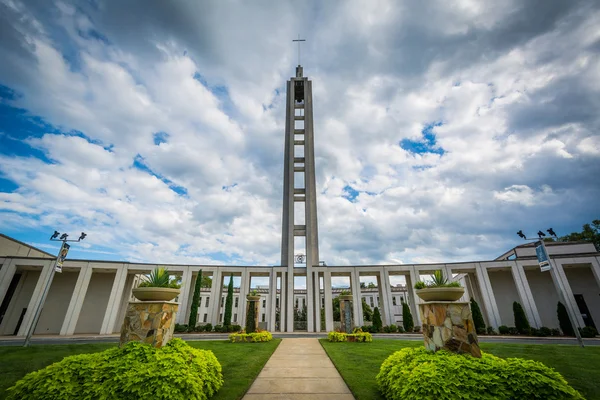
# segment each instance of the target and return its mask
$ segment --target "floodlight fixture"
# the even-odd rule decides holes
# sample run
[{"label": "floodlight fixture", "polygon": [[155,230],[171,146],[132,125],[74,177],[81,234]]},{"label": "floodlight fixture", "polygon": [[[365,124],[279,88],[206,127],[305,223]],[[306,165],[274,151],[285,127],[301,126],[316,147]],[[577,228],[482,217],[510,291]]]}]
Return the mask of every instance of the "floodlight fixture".
[{"label": "floodlight fixture", "polygon": [[86,239],[84,238],[88,235],[86,233],[82,232],[78,240],[80,241],[84,239]]},{"label": "floodlight fixture", "polygon": [[67,240],[68,234],[65,233],[60,236],[60,240]]},{"label": "floodlight fixture", "polygon": [[50,240],[54,240],[55,239],[60,235],[60,232],[59,232],[55,230],[53,234],[50,239]]},{"label": "floodlight fixture", "polygon": [[517,233],[517,235],[523,239],[527,239],[525,235],[524,235],[522,230],[519,230]]},{"label": "floodlight fixture", "polygon": [[538,230],[538,234],[537,232],[539,238],[541,239],[541,238],[546,236],[545,232],[544,234],[541,230],[539,232]]},{"label": "floodlight fixture", "polygon": [[556,239],[557,237],[557,236],[553,229],[551,228],[550,227],[547,231],[550,235],[555,237]]}]

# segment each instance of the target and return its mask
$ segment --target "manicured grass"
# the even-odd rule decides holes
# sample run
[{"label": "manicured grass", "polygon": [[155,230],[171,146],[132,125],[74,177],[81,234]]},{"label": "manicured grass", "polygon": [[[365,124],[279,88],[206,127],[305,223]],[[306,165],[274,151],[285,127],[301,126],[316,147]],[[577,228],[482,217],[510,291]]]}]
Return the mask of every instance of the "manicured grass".
[{"label": "manicured grass", "polygon": [[[516,357],[539,361],[561,373],[569,383],[583,395],[588,400],[600,400],[600,347],[591,347],[581,348],[577,346],[557,345],[535,345],[488,343],[481,343],[482,350],[503,358]],[[351,390],[357,400],[383,399],[377,388],[375,377],[379,372],[380,365],[388,356],[404,347],[419,347],[424,345],[419,341],[409,341],[382,339],[374,339],[372,343],[331,343],[324,339],[320,339],[321,344]]]},{"label": "manicured grass", "polygon": [[[187,343],[194,347],[213,351],[222,366],[225,383],[213,399],[241,399],[282,339],[274,339],[270,342],[258,343],[230,343],[226,341],[191,341]],[[117,345],[115,343],[105,344],[51,345],[35,345],[27,348],[19,347],[0,347],[0,399],[5,398],[5,390],[28,373],[45,367],[70,355],[102,351]]]}]

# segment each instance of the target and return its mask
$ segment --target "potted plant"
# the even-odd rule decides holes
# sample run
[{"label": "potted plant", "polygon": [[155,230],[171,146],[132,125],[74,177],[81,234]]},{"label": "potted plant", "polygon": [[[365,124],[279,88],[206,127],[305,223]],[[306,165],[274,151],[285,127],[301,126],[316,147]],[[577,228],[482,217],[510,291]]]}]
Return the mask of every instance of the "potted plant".
[{"label": "potted plant", "polygon": [[417,295],[423,300],[427,302],[434,301],[455,301],[460,299],[464,293],[464,289],[457,280],[449,282],[447,278],[444,277],[441,270],[434,271],[432,282],[428,284],[422,281],[416,282],[414,286]]},{"label": "potted plant", "polygon": [[352,295],[350,291],[348,290],[342,290],[339,295],[338,297],[340,301],[346,300],[347,301],[352,301]]},{"label": "potted plant", "polygon": [[250,301],[258,301],[260,300],[260,296],[257,290],[252,290],[247,296],[247,300]]},{"label": "potted plant", "polygon": [[133,295],[140,301],[170,301],[177,297],[180,293],[180,289],[181,285],[175,277],[172,280],[167,270],[163,267],[158,267],[151,272],[150,275],[145,275],[142,281],[138,287],[132,290]]}]

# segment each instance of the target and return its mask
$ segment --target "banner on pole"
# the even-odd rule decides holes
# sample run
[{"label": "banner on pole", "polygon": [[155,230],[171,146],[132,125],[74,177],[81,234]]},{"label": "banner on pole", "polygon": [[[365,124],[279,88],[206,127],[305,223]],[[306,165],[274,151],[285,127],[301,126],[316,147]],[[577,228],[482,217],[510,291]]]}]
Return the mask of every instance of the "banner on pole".
[{"label": "banner on pole", "polygon": [[61,273],[62,271],[62,267],[67,255],[70,248],[70,245],[65,242],[63,242],[61,249],[57,258],[55,269],[56,272]]},{"label": "banner on pole", "polygon": [[547,253],[545,249],[545,247],[541,241],[540,241],[536,243],[536,248],[535,248],[539,266],[540,266],[540,270],[543,272],[547,271],[551,269],[551,267]]}]

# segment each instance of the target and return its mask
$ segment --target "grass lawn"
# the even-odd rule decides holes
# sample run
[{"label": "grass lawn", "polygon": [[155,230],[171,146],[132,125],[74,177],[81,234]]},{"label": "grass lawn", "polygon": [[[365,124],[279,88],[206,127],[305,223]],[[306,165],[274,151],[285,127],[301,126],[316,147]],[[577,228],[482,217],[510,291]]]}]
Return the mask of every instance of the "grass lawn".
[{"label": "grass lawn", "polygon": [[[239,399],[243,396],[278,345],[281,339],[274,339],[270,342],[260,343],[230,343],[226,341],[188,341],[191,346],[202,349],[212,350],[222,366],[225,383],[213,399]],[[61,360],[66,356],[77,354],[97,352],[116,346],[113,342],[109,344],[46,345],[34,345],[28,348],[18,347],[0,347],[0,399],[5,398],[5,390],[26,374]]]},{"label": "grass lawn", "polygon": [[[482,350],[500,357],[517,357],[539,361],[561,373],[569,383],[583,395],[588,400],[600,400],[600,347],[591,347],[581,348],[577,346],[557,345],[536,345],[485,343],[480,343]],[[375,377],[378,373],[381,363],[392,353],[404,347],[418,347],[424,345],[419,341],[409,341],[382,339],[374,339],[372,343],[331,343],[324,339],[319,339],[322,345],[355,396],[357,400],[383,399],[377,388]]]}]

